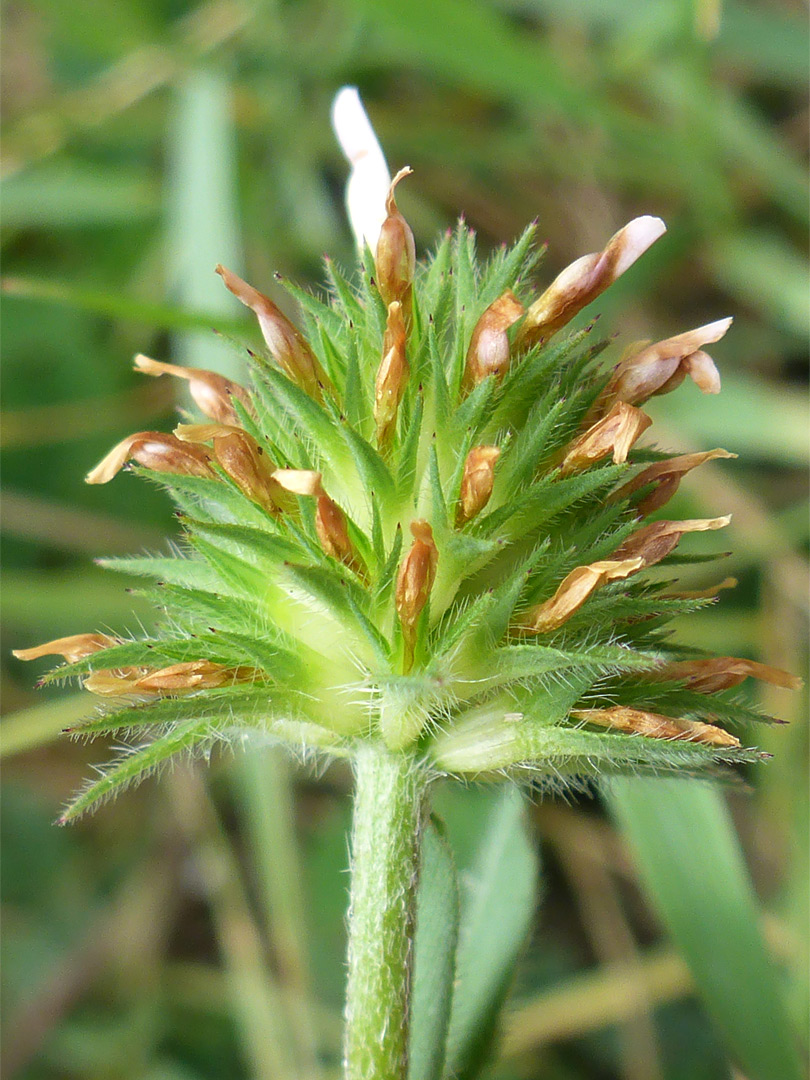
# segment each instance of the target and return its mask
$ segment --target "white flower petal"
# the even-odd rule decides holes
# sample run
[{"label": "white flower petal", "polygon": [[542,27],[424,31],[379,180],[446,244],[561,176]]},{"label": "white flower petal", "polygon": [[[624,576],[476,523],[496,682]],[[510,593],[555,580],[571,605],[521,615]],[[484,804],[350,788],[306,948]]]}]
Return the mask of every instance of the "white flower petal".
[{"label": "white flower petal", "polygon": [[362,250],[366,242],[374,252],[386,214],[385,202],[391,183],[391,176],[381,147],[355,87],[344,87],[336,94],[332,107],[332,125],[341,148],[352,166],[346,190],[346,202],[349,219],[358,247]]}]

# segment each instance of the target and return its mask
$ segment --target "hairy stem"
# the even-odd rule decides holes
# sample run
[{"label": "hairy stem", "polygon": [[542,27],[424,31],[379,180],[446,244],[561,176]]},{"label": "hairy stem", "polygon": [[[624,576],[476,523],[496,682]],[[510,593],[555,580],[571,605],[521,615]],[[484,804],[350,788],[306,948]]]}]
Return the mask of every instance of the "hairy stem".
[{"label": "hairy stem", "polygon": [[393,754],[381,745],[364,746],[355,760],[356,785],[352,837],[351,898],[349,917],[348,983],[344,1056],[345,1080],[405,1080],[407,1075],[412,949],[421,831],[427,781],[417,762],[406,754]]}]

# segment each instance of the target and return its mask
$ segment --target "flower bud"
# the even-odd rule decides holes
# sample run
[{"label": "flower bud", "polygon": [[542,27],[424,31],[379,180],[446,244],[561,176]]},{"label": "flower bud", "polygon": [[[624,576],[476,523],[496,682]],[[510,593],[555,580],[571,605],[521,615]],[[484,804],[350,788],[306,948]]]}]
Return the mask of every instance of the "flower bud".
[{"label": "flower bud", "polygon": [[461,482],[459,502],[456,515],[456,526],[459,527],[476,516],[484,508],[491,497],[494,481],[494,468],[501,452],[500,448],[493,446],[479,446],[471,449],[466,458]]},{"label": "flower bud", "polygon": [[219,264],[215,270],[222,278],[227,288],[244,304],[256,314],[265,341],[272,356],[290,379],[317,400],[322,400],[322,389],[332,390],[331,384],[306,340],[271,299]]},{"label": "flower bud", "polygon": [[588,709],[572,711],[571,716],[589,723],[628,734],[671,740],[691,741],[719,747],[740,747],[740,741],[730,733],[714,725],[688,719],[671,717],[621,706],[605,709]]},{"label": "flower bud", "polygon": [[523,306],[511,290],[507,290],[486,309],[475,325],[466,357],[466,363],[462,383],[463,390],[467,393],[492,373],[499,379],[508,368],[510,360],[510,349],[507,331],[524,313]]},{"label": "flower bud", "polygon": [[663,506],[675,494],[683,477],[691,470],[708,461],[720,458],[725,459],[735,458],[737,455],[719,448],[708,452],[685,454],[652,464],[615,492],[611,498],[615,501],[627,497],[639,489],[651,484],[656,484],[654,490],[638,503],[636,509],[640,516],[648,515]]},{"label": "flower bud", "polygon": [[720,378],[713,361],[702,349],[703,345],[718,341],[724,336],[732,322],[732,318],[725,318],[646,347],[619,363],[602,397],[604,407],[618,400],[639,405],[653,395],[667,393],[676,388],[688,374],[704,393],[718,393],[720,389]]},{"label": "flower bud", "polygon": [[640,410],[618,401],[606,416],[594,424],[571,444],[560,466],[563,476],[579,472],[612,453],[614,464],[626,462],[629,451],[637,439],[652,423],[652,419]]},{"label": "flower bud", "polygon": [[566,268],[530,307],[518,338],[521,348],[527,348],[550,337],[597,297],[631,266],[667,229],[659,218],[643,216],[633,220],[612,237],[602,252],[590,254],[582,257]]},{"label": "flower bud", "polygon": [[221,375],[206,370],[186,367],[160,362],[140,354],[134,358],[134,367],[142,373],[157,377],[165,373],[187,380],[191,396],[203,414],[215,421],[225,424],[238,424],[239,418],[233,406],[233,398],[239,400],[247,410],[251,409],[250,397],[245,388]]},{"label": "flower bud", "polygon": [[744,658],[728,657],[709,657],[711,658],[666,663],[652,672],[646,673],[646,677],[668,681],[684,681],[689,690],[710,694],[737,686],[749,676],[783,688],[797,690],[802,686],[802,680],[783,670]]},{"label": "flower bud", "polygon": [[578,567],[568,574],[550,599],[528,611],[524,616],[518,629],[525,633],[537,634],[546,633],[557,628],[568,620],[598,588],[611,581],[624,579],[644,567],[644,560],[638,556],[624,559],[605,560]]},{"label": "flower bud", "polygon": [[397,578],[395,594],[395,606],[401,622],[405,648],[404,667],[406,672],[412,667],[418,620],[427,602],[435,580],[438,554],[430,524],[426,520],[419,519],[412,521],[410,527],[414,541],[400,566]]},{"label": "flower bud", "polygon": [[213,455],[217,463],[250,500],[255,502],[274,517],[291,506],[286,492],[273,477],[275,466],[270,460],[262,446],[244,430],[236,426],[215,424],[203,425],[177,425],[174,433],[181,441],[195,443],[213,441]]},{"label": "flower bud", "polygon": [[641,558],[644,567],[655,565],[673,551],[685,533],[720,529],[727,526],[731,520],[731,515],[715,519],[693,519],[681,521],[658,521],[644,527],[633,534],[614,552],[614,558],[619,559]]},{"label": "flower bud", "polygon": [[325,553],[343,563],[361,576],[365,576],[365,568],[354,547],[348,533],[346,518],[341,508],[327,495],[322,486],[321,473],[308,470],[296,470],[280,469],[273,472],[273,477],[284,490],[299,495],[317,498],[315,522],[316,531]]},{"label": "flower bud", "polygon": [[383,344],[383,355],[376,379],[374,413],[376,425],[378,446],[387,446],[395,430],[398,410],[409,375],[409,368],[406,357],[406,330],[400,302],[394,301],[389,304],[387,321]]},{"label": "flower bud", "polygon": [[174,435],[148,431],[134,434],[121,441],[85,478],[88,484],[101,484],[109,482],[124,466],[129,459],[147,468],[162,472],[210,478],[216,476],[210,466],[211,455],[204,447],[183,442]]},{"label": "flower bud", "polygon": [[20,660],[27,661],[50,655],[60,655],[69,663],[74,663],[98,651],[112,647],[121,643],[117,639],[104,634],[94,633],[84,633],[56,639],[35,647],[13,651],[13,655]]},{"label": "flower bud", "polygon": [[386,201],[387,215],[381,229],[377,243],[375,256],[376,280],[380,294],[387,307],[396,300],[402,304],[404,318],[409,320],[411,305],[411,292],[415,269],[415,244],[412,231],[397,207],[394,191],[397,185],[403,178],[411,174],[412,170],[406,166],[397,173],[391,184]]}]

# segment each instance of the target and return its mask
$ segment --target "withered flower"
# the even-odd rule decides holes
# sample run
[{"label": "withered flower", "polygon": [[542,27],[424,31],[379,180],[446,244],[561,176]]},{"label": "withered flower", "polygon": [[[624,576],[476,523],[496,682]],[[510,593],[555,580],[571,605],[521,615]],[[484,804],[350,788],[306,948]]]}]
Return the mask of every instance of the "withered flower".
[{"label": "withered flower", "polygon": [[375,254],[376,282],[381,296],[387,307],[394,301],[402,304],[404,319],[409,320],[411,308],[411,292],[415,269],[415,244],[412,230],[398,209],[395,197],[395,188],[402,179],[413,172],[407,165],[397,173],[391,184],[386,201],[386,216],[380,232]]},{"label": "withered flower", "polygon": [[740,741],[732,734],[714,725],[682,718],[675,718],[654,713],[621,706],[617,706],[605,709],[595,709],[573,710],[571,715],[586,722],[628,734],[635,734],[659,739],[689,741],[720,747],[740,747]]},{"label": "withered flower", "polygon": [[398,410],[409,376],[409,368],[406,357],[406,330],[401,304],[398,300],[389,303],[387,320],[383,343],[383,354],[376,380],[374,410],[378,445],[385,446],[389,443],[395,430]]},{"label": "withered flower", "polygon": [[321,472],[307,470],[277,469],[272,476],[285,491],[302,496],[313,497],[317,500],[315,522],[316,531],[325,553],[346,565],[361,576],[365,576],[365,567],[348,534],[346,518],[342,510],[323,490]]},{"label": "withered flower", "polygon": [[466,458],[461,481],[459,501],[456,514],[456,526],[459,527],[475,517],[485,507],[491,496],[494,483],[494,468],[501,452],[500,447],[483,445],[471,448]]},{"label": "withered flower", "polygon": [[684,681],[689,689],[702,693],[710,694],[737,686],[747,678],[752,677],[786,689],[800,689],[803,680],[783,670],[745,658],[727,657],[711,657],[693,660],[668,662],[651,672],[648,677],[669,681]]},{"label": "withered flower", "polygon": [[94,672],[83,681],[85,689],[100,696],[120,696],[143,695],[172,696],[199,690],[218,688],[240,682],[249,682],[261,677],[261,673],[250,667],[230,667],[208,660],[196,660],[179,663],[163,668],[150,671],[139,668],[127,668]]},{"label": "withered flower", "polygon": [[74,663],[100,650],[109,648],[120,643],[118,639],[105,634],[95,633],[84,633],[56,639],[40,645],[26,649],[13,650],[13,655],[20,660],[28,661],[51,655],[60,655],[69,663]]},{"label": "withered flower", "polygon": [[213,457],[223,470],[250,499],[274,516],[289,508],[291,504],[288,495],[274,477],[275,466],[264,450],[249,433],[238,427],[230,425],[214,424],[187,425],[183,424],[177,426],[174,433],[181,441],[193,444],[212,441]]},{"label": "withered flower", "polygon": [[238,424],[239,418],[233,406],[233,398],[237,399],[246,409],[251,410],[250,396],[244,387],[221,375],[210,371],[160,362],[138,353],[133,361],[136,370],[154,377],[169,374],[187,380],[191,396],[204,415],[217,422],[225,424]]},{"label": "withered flower", "polygon": [[524,313],[523,306],[513,292],[508,289],[483,312],[474,328],[467,353],[462,385],[463,391],[469,391],[491,374],[500,378],[508,368],[510,360],[510,350],[507,331]]},{"label": "withered flower", "polygon": [[183,442],[175,436],[160,432],[146,431],[133,434],[117,444],[85,478],[88,484],[101,484],[110,482],[130,459],[147,468],[162,472],[208,478],[216,477],[210,465],[211,456],[205,448],[199,445]]},{"label": "withered flower", "polygon": [[638,556],[624,559],[605,560],[578,567],[568,574],[551,598],[527,612],[523,617],[519,629],[525,633],[536,634],[545,633],[557,628],[569,619],[596,590],[608,582],[627,578],[644,566],[644,560]]},{"label": "withered flower", "polygon": [[635,404],[641,404],[653,395],[668,393],[676,388],[688,374],[704,393],[718,393],[720,389],[720,378],[713,361],[702,349],[704,345],[719,341],[725,334],[732,322],[732,318],[725,318],[643,348],[621,361],[615,370],[602,398],[602,403],[605,408],[617,400]]},{"label": "withered flower", "polygon": [[737,455],[720,448],[705,452],[685,454],[654,463],[643,470],[611,496],[612,501],[626,498],[639,489],[651,484],[656,484],[655,489],[639,502],[636,508],[639,515],[645,516],[664,506],[676,492],[683,477],[693,469],[710,460],[735,458]]},{"label": "withered flower", "polygon": [[643,216],[631,221],[611,238],[603,251],[581,257],[561,272],[551,285],[530,307],[518,337],[520,348],[527,348],[550,337],[603,292],[641,256],[666,230],[664,223],[657,217]]},{"label": "withered flower", "polygon": [[272,356],[290,379],[317,400],[322,400],[322,388],[332,392],[331,384],[309,344],[303,336],[272,300],[222,265],[218,265],[215,270],[222,278],[227,288],[246,306],[256,314],[264,339]]},{"label": "withered flower", "polygon": [[402,628],[405,649],[404,668],[408,671],[412,665],[418,620],[427,602],[435,580],[438,558],[438,553],[430,524],[424,518],[411,521],[410,529],[414,540],[399,569],[395,593],[395,604]]},{"label": "withered flower", "polygon": [[612,453],[614,464],[626,462],[629,451],[640,436],[652,423],[651,418],[641,411],[623,402],[616,402],[608,414],[590,427],[571,444],[560,466],[563,475],[569,475],[580,471]]},{"label": "withered flower", "polygon": [[645,568],[654,565],[671,553],[686,533],[715,530],[725,527],[731,522],[731,515],[711,519],[691,519],[680,521],[657,521],[642,528],[630,536],[614,553],[614,558],[622,559],[641,558]]}]

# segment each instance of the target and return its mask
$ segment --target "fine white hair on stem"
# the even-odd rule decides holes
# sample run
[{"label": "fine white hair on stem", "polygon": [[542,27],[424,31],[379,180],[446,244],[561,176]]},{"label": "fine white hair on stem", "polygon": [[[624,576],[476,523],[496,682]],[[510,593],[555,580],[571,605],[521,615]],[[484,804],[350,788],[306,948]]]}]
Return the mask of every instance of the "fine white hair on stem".
[{"label": "fine white hair on stem", "polygon": [[386,214],[385,202],[391,183],[391,177],[383,152],[356,88],[347,86],[340,89],[334,98],[331,115],[333,128],[340,146],[352,166],[346,189],[346,202],[349,221],[358,246],[362,252],[366,242],[374,252]]}]

